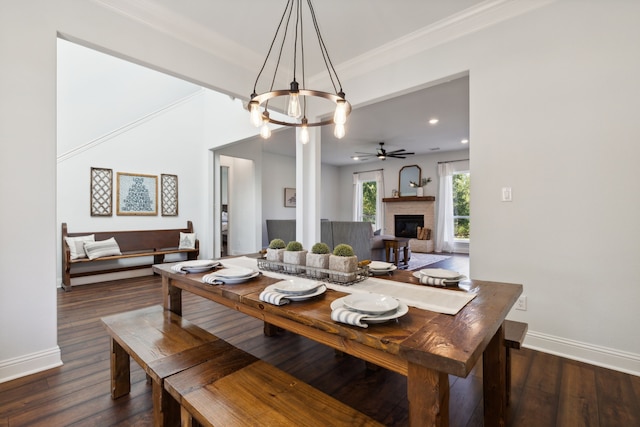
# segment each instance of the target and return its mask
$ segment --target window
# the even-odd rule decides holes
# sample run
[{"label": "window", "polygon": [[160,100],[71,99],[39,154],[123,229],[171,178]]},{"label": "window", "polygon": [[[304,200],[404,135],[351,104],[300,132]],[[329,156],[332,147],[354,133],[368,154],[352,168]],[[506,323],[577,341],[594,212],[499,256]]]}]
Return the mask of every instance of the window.
[{"label": "window", "polygon": [[470,174],[467,170],[466,172],[457,172],[453,174],[453,204],[454,236],[456,240],[464,240],[468,241],[470,236]]},{"label": "window", "polygon": [[363,221],[372,223],[375,230],[383,228],[383,217],[382,199],[384,192],[383,176],[382,171],[370,171],[372,172],[354,173],[354,204],[353,217],[354,221]]}]

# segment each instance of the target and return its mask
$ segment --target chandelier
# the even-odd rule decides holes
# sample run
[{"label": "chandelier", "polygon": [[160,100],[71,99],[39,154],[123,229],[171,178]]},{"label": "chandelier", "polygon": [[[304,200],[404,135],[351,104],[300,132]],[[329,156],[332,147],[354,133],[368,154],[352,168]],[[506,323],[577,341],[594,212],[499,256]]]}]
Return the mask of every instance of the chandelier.
[{"label": "chandelier", "polygon": [[[334,123],[334,136],[339,139],[344,137],[346,120],[351,111],[351,105],[346,99],[339,79],[329,56],[317,22],[315,13],[311,0],[306,1],[322,58],[332,86],[334,93],[306,88],[303,13],[303,0],[288,0],[264,62],[257,76],[248,106],[251,123],[257,127],[261,127],[260,133],[263,138],[270,138],[271,132],[268,123],[292,127],[300,127],[300,140],[304,143],[309,142],[309,127],[329,125]],[[293,42],[292,62],[293,78],[288,89],[273,89],[279,71],[285,45],[288,38]],[[256,89],[278,39],[280,40],[275,69],[268,91],[258,94]],[[333,117],[310,122],[307,117],[307,109],[318,100],[336,105]],[[281,106],[280,111],[286,110],[286,115],[280,114],[283,118],[279,120],[273,117],[273,112],[277,110],[273,105],[287,97],[286,106]],[[300,76],[302,80],[298,81],[298,65],[301,70]],[[272,111],[268,110],[272,101]]]}]

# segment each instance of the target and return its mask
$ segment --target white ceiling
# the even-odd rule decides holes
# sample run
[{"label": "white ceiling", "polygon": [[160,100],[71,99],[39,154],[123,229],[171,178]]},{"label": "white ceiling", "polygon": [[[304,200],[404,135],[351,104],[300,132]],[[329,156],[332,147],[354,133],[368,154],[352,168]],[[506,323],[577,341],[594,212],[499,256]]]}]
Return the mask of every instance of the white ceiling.
[{"label": "white ceiling", "polygon": [[[451,39],[508,18],[545,1],[489,0],[323,0],[313,3],[323,38],[338,74],[348,73],[358,59],[375,57],[384,60],[384,54],[409,45],[414,49],[441,42],[444,36]],[[354,109],[346,124],[347,136],[342,140],[335,140],[331,125],[322,129],[322,162],[335,165],[350,164],[356,151],[373,153],[382,141],[388,151],[403,148],[421,155],[436,151],[449,151],[467,148],[459,142],[469,136],[469,78],[464,75],[457,75],[446,81],[397,97]],[[225,59],[257,74],[266,54],[285,6],[285,1],[232,0],[192,0],[180,2],[172,0],[95,0],[114,10],[216,55],[225,55]],[[295,157],[294,130],[286,129],[275,133],[264,145],[267,151]],[[306,52],[305,57],[306,74],[311,81],[324,69],[319,56]],[[440,120],[436,126],[429,125],[428,120],[434,116]],[[316,39],[305,35],[305,48]],[[251,92],[253,82],[249,82],[246,94]],[[289,68],[290,64],[283,60],[284,67]],[[374,157],[367,162],[381,161]],[[343,90],[349,95],[349,87]]]}]

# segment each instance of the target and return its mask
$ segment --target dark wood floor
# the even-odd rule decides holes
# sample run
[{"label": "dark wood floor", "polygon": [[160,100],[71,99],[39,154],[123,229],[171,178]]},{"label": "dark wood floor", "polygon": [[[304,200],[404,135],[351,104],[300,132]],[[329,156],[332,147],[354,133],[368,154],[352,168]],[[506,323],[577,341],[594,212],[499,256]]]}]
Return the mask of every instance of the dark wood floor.
[{"label": "dark wood floor", "polygon": [[[143,371],[133,363],[131,394],[115,401],[109,398],[109,340],[99,320],[104,315],[161,303],[160,281],[159,277],[145,277],[76,287],[69,293],[58,291],[58,331],[64,366],[16,380],[0,384],[0,426],[151,426],[151,387],[146,383]],[[258,356],[373,417],[388,426],[407,426],[406,381],[404,377],[384,370],[368,371],[362,362],[349,356],[336,357],[331,349],[286,332],[272,338],[263,337],[261,322],[193,295],[184,294],[184,316],[237,346]],[[534,351],[524,349],[513,353],[513,385],[508,426],[640,426],[640,378]],[[450,426],[482,426],[482,373],[480,365],[466,378],[450,377]]]}]

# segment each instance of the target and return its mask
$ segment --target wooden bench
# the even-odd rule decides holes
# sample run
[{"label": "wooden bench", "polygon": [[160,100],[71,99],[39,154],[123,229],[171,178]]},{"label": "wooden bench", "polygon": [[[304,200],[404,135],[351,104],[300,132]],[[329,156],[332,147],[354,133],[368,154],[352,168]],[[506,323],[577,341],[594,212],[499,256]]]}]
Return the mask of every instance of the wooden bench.
[{"label": "wooden bench", "polygon": [[[193,226],[191,221],[187,221],[187,227],[183,229],[172,229],[125,231],[77,232],[69,232],[66,223],[62,223],[62,286],[65,291],[71,291],[71,278],[151,267],[151,265],[164,262],[165,255],[170,254],[183,253],[187,254],[187,259],[194,260],[198,258],[199,252],[199,243],[196,239],[195,249],[178,249],[179,245],[180,233],[193,233]],[[119,246],[122,255],[107,256],[94,259],[84,258],[72,259],[65,237],[78,237],[94,234],[96,241],[104,240],[114,237]],[[136,257],[153,257],[153,264],[105,267],[99,270],[76,272],[71,272],[71,265],[88,265],[92,263],[114,260],[132,258]]]},{"label": "wooden bench", "polygon": [[160,306],[155,306],[101,318],[111,337],[111,393],[113,400],[130,392],[130,356],[140,365],[152,382],[154,426],[192,425],[193,417],[203,426],[257,426],[266,425],[289,426],[377,426],[381,425],[357,411],[215,336]]},{"label": "wooden bench", "polygon": [[510,399],[511,375],[511,362],[510,349],[520,349],[525,338],[528,328],[528,324],[521,322],[508,320],[504,320],[504,342],[506,349],[506,361],[505,365],[506,369],[505,381],[506,385],[506,400],[508,406]]},{"label": "wooden bench", "polygon": [[[244,357],[224,355],[183,371],[166,379],[165,388],[181,405],[181,426],[188,427],[195,425],[216,427],[276,426],[280,427],[373,426],[383,425],[352,408],[271,365],[245,353]],[[228,367],[233,362],[233,368]]]},{"label": "wooden bench", "polygon": [[114,400],[130,392],[130,357],[146,372],[152,384],[154,426],[168,426],[179,425],[180,408],[174,399],[169,396],[164,389],[164,382],[167,377],[216,357],[217,354],[229,351],[233,347],[210,333],[160,306],[154,306],[146,308],[108,316],[101,319],[111,337],[111,395]]}]

